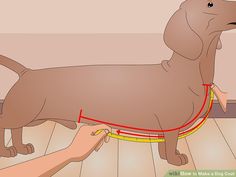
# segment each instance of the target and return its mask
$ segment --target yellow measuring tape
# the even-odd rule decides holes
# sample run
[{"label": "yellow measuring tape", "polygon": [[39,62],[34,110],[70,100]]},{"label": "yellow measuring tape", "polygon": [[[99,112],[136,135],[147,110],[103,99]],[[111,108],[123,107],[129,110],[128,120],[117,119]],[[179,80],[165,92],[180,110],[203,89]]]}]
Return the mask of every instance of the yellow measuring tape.
[{"label": "yellow measuring tape", "polygon": [[[132,137],[120,135],[112,133],[109,133],[108,135],[109,137],[121,140],[135,142],[146,143],[150,143],[163,142],[166,140],[163,138],[155,138],[157,139],[150,138],[144,138]],[[178,139],[181,139],[186,137],[194,133],[201,128],[206,121],[208,119],[205,119],[201,124],[191,131],[190,132],[186,132],[186,133],[179,136]],[[212,101],[214,98],[214,94],[212,90],[211,89],[210,96],[210,102],[208,106],[208,110],[207,112],[209,113],[211,106]],[[95,133],[98,134],[100,133],[104,130],[99,130]]]}]

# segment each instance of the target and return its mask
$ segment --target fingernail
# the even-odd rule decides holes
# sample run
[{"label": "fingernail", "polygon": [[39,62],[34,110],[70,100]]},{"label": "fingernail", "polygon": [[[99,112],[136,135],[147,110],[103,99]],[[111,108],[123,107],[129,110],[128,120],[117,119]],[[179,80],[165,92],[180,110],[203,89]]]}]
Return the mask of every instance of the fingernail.
[{"label": "fingernail", "polygon": [[105,129],[104,130],[107,135],[109,132],[109,130]]}]

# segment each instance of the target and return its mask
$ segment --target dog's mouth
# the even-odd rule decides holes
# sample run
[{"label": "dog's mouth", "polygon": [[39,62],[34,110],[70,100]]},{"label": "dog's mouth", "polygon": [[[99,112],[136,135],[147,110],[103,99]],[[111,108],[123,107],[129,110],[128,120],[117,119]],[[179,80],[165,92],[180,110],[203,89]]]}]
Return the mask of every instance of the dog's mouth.
[{"label": "dog's mouth", "polygon": [[236,25],[236,22],[230,22],[232,23],[228,23],[228,25]]}]

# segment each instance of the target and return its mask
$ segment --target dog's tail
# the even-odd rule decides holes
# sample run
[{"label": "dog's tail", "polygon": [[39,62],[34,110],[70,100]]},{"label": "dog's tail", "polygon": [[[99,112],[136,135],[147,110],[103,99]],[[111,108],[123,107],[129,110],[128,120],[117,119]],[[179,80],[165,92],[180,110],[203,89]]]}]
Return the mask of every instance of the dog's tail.
[{"label": "dog's tail", "polygon": [[21,76],[30,69],[27,68],[21,64],[9,58],[2,55],[0,55],[0,64],[10,69],[11,70],[13,70],[15,72],[19,75],[19,77]]}]

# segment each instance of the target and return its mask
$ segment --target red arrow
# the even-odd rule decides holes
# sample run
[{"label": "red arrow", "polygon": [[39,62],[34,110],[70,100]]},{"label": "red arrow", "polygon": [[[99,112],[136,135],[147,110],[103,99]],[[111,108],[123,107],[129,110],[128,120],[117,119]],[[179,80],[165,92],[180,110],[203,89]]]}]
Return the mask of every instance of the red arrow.
[{"label": "red arrow", "polygon": [[118,135],[120,135],[120,131],[121,132],[119,129],[116,131]]},{"label": "red arrow", "polygon": [[[172,131],[179,130],[189,125],[195,121],[201,113],[205,106],[208,96],[208,92],[209,88],[207,88],[211,86],[211,84],[203,84],[203,85],[205,88],[205,96],[204,101],[200,110],[196,116],[191,120],[185,124],[179,127],[163,130],[158,130],[148,129],[133,127],[122,125],[117,124],[103,121],[92,118],[86,117],[82,115],[82,109],[80,109],[80,115],[78,117],[78,122],[79,124],[81,119],[85,119],[96,122],[113,126],[120,127],[128,129],[139,130],[139,131],[156,132],[168,132]],[[148,137],[150,137],[149,135]]]},{"label": "red arrow", "polygon": [[[164,138],[164,136],[163,135],[157,136],[151,135],[147,135],[135,133],[132,133],[124,131],[118,129],[117,131],[116,131],[118,135],[123,134],[131,135],[136,136],[144,137],[155,138]],[[204,118],[194,127],[190,129],[183,132],[179,133],[179,135],[182,135],[186,133],[190,132],[200,126],[207,118],[209,113],[212,108],[213,104],[213,99],[210,103],[210,107]]]},{"label": "red arrow", "polygon": [[113,123],[99,120],[93,118],[87,117],[82,115],[82,109],[80,110],[80,114],[78,118],[78,122],[80,122],[81,119],[85,119],[91,121],[97,122],[102,124],[106,124],[112,126],[120,127],[128,129],[139,130],[139,131],[156,132],[168,132],[177,130],[181,129],[185,127],[196,120],[202,111],[205,106],[207,100],[208,94],[208,87],[206,87],[206,95],[204,99],[204,102],[199,112],[198,113],[192,120],[185,124],[179,127],[173,128],[172,129],[160,130],[147,129],[134,127],[123,125]]}]

